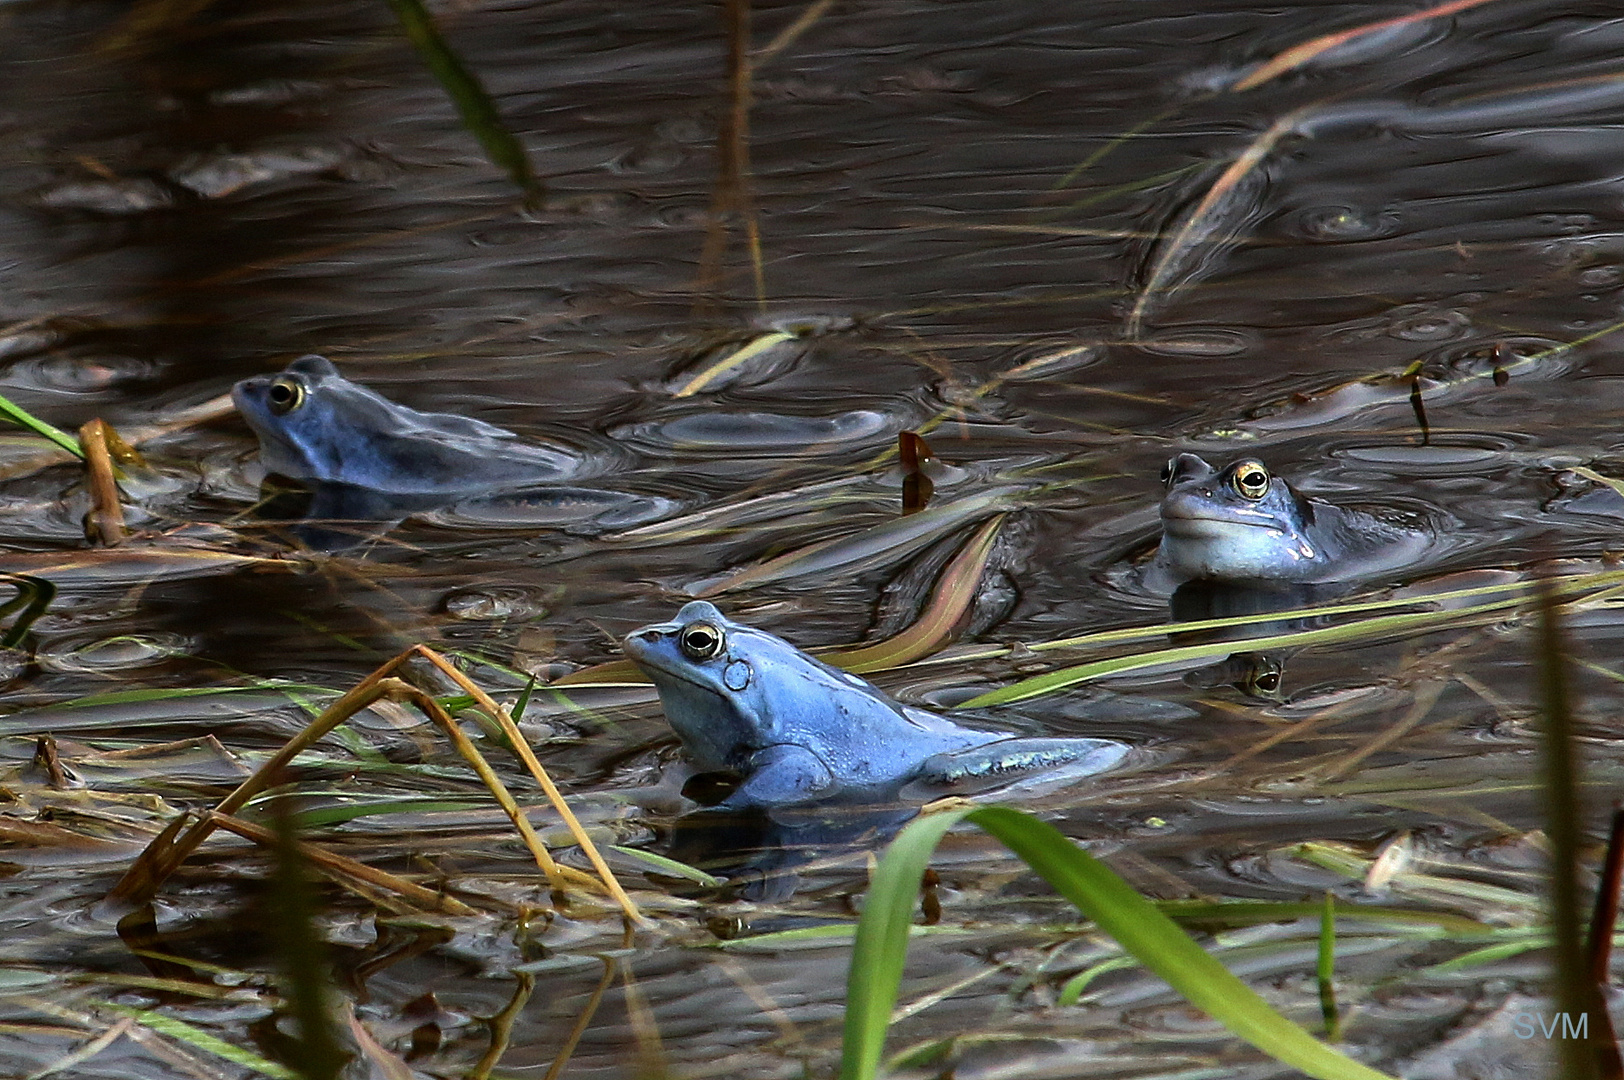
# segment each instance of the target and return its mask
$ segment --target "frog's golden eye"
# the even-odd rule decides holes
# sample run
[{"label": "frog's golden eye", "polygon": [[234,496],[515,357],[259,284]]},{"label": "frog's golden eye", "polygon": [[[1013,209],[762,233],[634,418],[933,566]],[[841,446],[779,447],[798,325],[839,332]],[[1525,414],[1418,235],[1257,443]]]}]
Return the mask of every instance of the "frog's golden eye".
[{"label": "frog's golden eye", "polygon": [[1250,680],[1250,686],[1253,693],[1263,695],[1272,695],[1279,691],[1281,683],[1281,675],[1278,670],[1266,669],[1254,673]]},{"label": "frog's golden eye", "polygon": [[270,409],[277,415],[285,415],[300,408],[305,402],[307,395],[306,387],[302,381],[283,375],[272,382],[267,392],[267,399]]},{"label": "frog's golden eye", "polygon": [[1235,490],[1244,497],[1254,501],[1262,499],[1268,491],[1270,484],[1270,476],[1266,468],[1255,462],[1247,462],[1238,466],[1233,473],[1232,484]]},{"label": "frog's golden eye", "polygon": [[696,622],[685,627],[680,631],[679,644],[684,654],[694,660],[709,660],[720,654],[723,650],[725,641],[723,632],[719,627],[707,622]]}]

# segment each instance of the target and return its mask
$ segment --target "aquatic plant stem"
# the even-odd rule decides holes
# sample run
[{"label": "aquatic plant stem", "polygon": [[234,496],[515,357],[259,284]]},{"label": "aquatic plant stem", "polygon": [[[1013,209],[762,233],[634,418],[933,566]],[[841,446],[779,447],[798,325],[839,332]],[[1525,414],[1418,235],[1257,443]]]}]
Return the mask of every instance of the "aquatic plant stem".
[{"label": "aquatic plant stem", "polygon": [[108,443],[108,427],[99,419],[92,419],[80,427],[79,436],[87,471],[91,506],[85,518],[85,534],[92,543],[112,547],[122,542],[128,534],[115,476],[115,471]]},{"label": "aquatic plant stem", "polygon": [[79,443],[71,436],[57,428],[35,417],[5,397],[0,396],[0,416],[45,438],[77,457],[84,458],[85,454]]},{"label": "aquatic plant stem", "polygon": [[1624,808],[1615,800],[1607,851],[1595,901],[1588,942],[1590,979],[1597,987],[1604,990],[1610,984],[1610,961],[1613,932],[1618,919],[1621,882],[1624,882]]},{"label": "aquatic plant stem", "polygon": [[[1554,945],[1554,994],[1560,1012],[1575,1018],[1599,1011],[1599,996],[1587,979],[1581,935],[1579,872],[1581,799],[1565,650],[1556,595],[1548,583],[1542,581],[1537,596],[1539,619],[1539,675],[1544,723],[1542,746],[1548,836],[1551,844],[1549,909]],[[1590,1046],[1575,1038],[1554,1040],[1562,1076],[1570,1080],[1586,1080],[1597,1077],[1596,1058]]]}]

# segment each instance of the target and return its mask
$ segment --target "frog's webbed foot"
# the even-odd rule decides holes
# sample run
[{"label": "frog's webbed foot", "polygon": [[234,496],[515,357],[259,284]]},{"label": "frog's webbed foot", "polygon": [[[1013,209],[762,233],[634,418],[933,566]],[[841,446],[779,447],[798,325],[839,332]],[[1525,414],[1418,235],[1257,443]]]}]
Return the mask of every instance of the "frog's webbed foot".
[{"label": "frog's webbed foot", "polygon": [[933,755],[923,762],[914,782],[954,792],[977,791],[1029,780],[1068,782],[1104,771],[1119,763],[1128,754],[1128,745],[1113,740],[1084,738],[1040,738],[1014,737],[995,741],[961,750]]},{"label": "frog's webbed foot", "polygon": [[760,806],[804,802],[832,793],[836,785],[834,777],[826,764],[806,748],[788,744],[767,746],[752,755],[745,769],[746,779],[722,803],[728,806]]}]

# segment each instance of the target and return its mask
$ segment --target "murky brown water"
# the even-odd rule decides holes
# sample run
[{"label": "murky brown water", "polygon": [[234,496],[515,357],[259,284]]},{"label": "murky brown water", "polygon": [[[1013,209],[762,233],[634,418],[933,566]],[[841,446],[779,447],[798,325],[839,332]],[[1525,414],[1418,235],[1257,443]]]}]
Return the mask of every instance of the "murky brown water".
[{"label": "murky brown water", "polygon": [[[0,1072],[28,1075],[121,1019],[106,1003],[160,1011],[264,1052],[268,958],[252,903],[265,862],[244,844],[197,859],[159,897],[156,951],[223,966],[194,997],[161,990],[94,904],[172,808],[212,801],[329,697],[411,642],[462,651],[493,691],[612,657],[614,637],[671,612],[692,586],[789,548],[891,519],[899,498],[887,455],[899,431],[923,426],[949,465],[936,506],[1003,493],[1008,519],[971,640],[1033,644],[1166,616],[1122,568],[1154,541],[1158,469],[1172,450],[1260,456],[1310,494],[1410,508],[1441,523],[1429,559],[1379,586],[1564,556],[1587,568],[1617,541],[1624,500],[1563,470],[1622,474],[1624,160],[1624,26],[1609,11],[1509,1],[1368,36],[1253,90],[1226,90],[1255,63],[1317,35],[1408,12],[1375,4],[1257,8],[1139,1],[1125,5],[837,4],[756,71],[749,143],[764,259],[761,304],[737,226],[715,277],[702,266],[725,102],[724,25],[711,5],[454,4],[439,15],[548,180],[547,207],[523,209],[377,4],[214,5],[145,36],[121,4],[13,2],[2,10],[0,393],[65,428],[95,416],[136,429],[313,350],[388,396],[566,442],[588,454],[602,503],[576,509],[474,501],[421,514],[351,553],[291,561],[284,526],[248,515],[258,496],[252,435],[235,419],[184,427],[147,445],[157,472],[138,491],[146,556],[83,557],[77,470],[14,468],[0,493],[0,570],[42,574],[58,585],[0,717],[8,820],[46,827],[0,851]],[[1337,892],[1526,925],[1540,897],[1528,629],[1511,615],[1285,655],[1278,703],[1156,669],[1018,705],[1023,721],[1051,731],[1124,737],[1141,748],[1138,768],[1034,804],[1151,895],[1291,900]],[[311,790],[457,803],[334,826],[335,850],[494,898],[502,916],[388,919],[336,889],[325,921],[359,1017],[402,1054],[424,1019],[405,1004],[433,991],[445,1040],[413,1062],[428,1075],[462,1075],[490,1045],[483,1024],[535,978],[494,1076],[546,1076],[622,941],[619,921],[588,909],[518,927],[518,906],[549,907],[547,892],[470,775],[412,716],[382,709],[324,745],[303,778]],[[1279,1074],[1136,971],[1101,975],[1077,1006],[1056,1004],[1061,984],[1109,951],[993,842],[966,833],[940,854],[942,933],[916,939],[902,1001],[943,997],[896,1027],[894,1051],[953,1039],[910,1060],[910,1074],[990,1078]],[[827,1075],[836,1047],[847,950],[841,942],[718,947],[719,938],[847,919],[867,882],[861,852],[803,870],[793,898],[754,902],[670,892],[619,861],[661,927],[631,943],[564,1075]],[[1543,1046],[1506,1037],[1512,1010],[1537,1007],[1538,953],[1453,973],[1426,967],[1465,950],[1378,929],[1344,934],[1348,1041],[1384,1068],[1425,1077],[1512,1054],[1537,1076]],[[607,838],[656,848],[675,811],[674,743],[647,694],[620,687],[535,697],[525,720],[548,765]],[[989,511],[981,508],[929,541],[723,595],[729,613],[810,646],[894,633],[919,612],[936,566]],[[1618,612],[1603,602],[1573,619],[1595,808],[1617,789]],[[1261,991],[1307,1024],[1317,1015],[1307,924],[1270,924],[1221,938]],[[69,1069],[72,1076],[236,1076],[248,1071],[141,1025]],[[1037,669],[1019,655],[887,672],[877,680],[907,700],[948,703]],[[1342,842],[1363,858],[1407,829],[1417,881],[1379,894],[1282,848],[1298,841]],[[801,332],[697,395],[675,394],[694,373],[773,328]],[[86,787],[53,794],[23,764],[48,730]],[[805,8],[756,4],[754,42],[765,46]],[[1421,445],[1403,369],[1420,361],[1431,440]],[[1258,163],[1218,198],[1207,195],[1249,145]],[[83,698],[182,687],[210,694]]]}]

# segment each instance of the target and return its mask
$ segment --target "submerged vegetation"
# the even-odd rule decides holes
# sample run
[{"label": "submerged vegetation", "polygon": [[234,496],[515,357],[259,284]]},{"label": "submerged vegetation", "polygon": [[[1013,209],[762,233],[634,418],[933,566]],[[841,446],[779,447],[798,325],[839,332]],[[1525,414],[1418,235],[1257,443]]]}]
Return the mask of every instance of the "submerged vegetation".
[{"label": "submerged vegetation", "polygon": [[[1592,833],[1624,770],[1606,725],[1623,681],[1609,646],[1624,600],[1607,350],[1616,331],[1616,238],[1540,206],[1534,273],[1509,262],[1519,240],[1421,225],[1381,262],[1358,245],[1400,234],[1389,207],[1309,202],[1325,174],[1281,195],[1301,156],[1401,115],[1431,133],[1449,117],[1546,115],[1563,92],[1578,117],[1624,82],[1605,69],[1482,91],[1441,80],[1418,55],[1492,0],[1462,0],[1261,45],[1144,100],[1142,71],[1102,96],[1111,123],[1030,166],[1019,106],[1076,94],[1069,58],[1054,85],[960,72],[1073,49],[1097,62],[1145,33],[1132,25],[1028,39],[997,4],[978,44],[961,54],[956,28],[899,67],[892,12],[843,14],[834,0],[769,13],[729,0],[710,29],[702,107],[674,95],[699,46],[651,32],[628,62],[623,21],[676,15],[547,10],[540,34],[581,33],[579,52],[545,69],[485,11],[388,0],[399,27],[367,23],[352,54],[309,77],[236,82],[191,68],[160,100],[185,121],[175,162],[75,160],[85,177],[35,194],[36,211],[89,249],[122,215],[255,214],[286,185],[294,212],[323,222],[216,267],[217,236],[126,301],[151,323],[17,317],[1,343],[32,410],[0,396],[0,414],[23,429],[2,468],[33,506],[3,547],[0,858],[17,929],[0,959],[0,1058],[22,1075],[270,1076],[649,1076],[1233,1076],[1287,1067],[1329,1080],[1448,1075],[1474,1055],[1557,1061],[1561,1077],[1624,1077],[1605,1007],[1624,847],[1624,814],[1604,854]],[[1011,805],[964,802],[719,818],[675,751],[643,674],[604,645],[671,597],[721,598],[912,702],[1030,728],[1131,741],[1133,766],[1056,791],[1014,791]],[[211,371],[242,320],[255,365],[324,336],[409,384],[430,359],[498,409],[550,400],[591,467],[549,501],[444,506],[343,524],[331,550],[314,550],[243,477],[240,438],[208,428],[231,411],[209,380],[122,400],[116,354],[199,332]],[[1154,461],[1188,445],[1338,461],[1310,482],[1439,504],[1436,550],[1410,576],[1183,616],[1143,584]],[[337,86],[370,94],[402,31],[461,121],[409,153],[359,104],[338,153],[237,153],[214,110],[268,109],[295,130]],[[96,60],[154,81],[193,35],[258,30],[208,3],[147,0],[97,39]],[[83,411],[77,439],[34,415],[66,406],[29,385],[36,356],[71,360]],[[1014,141],[931,160],[953,125],[1016,129]],[[1530,1045],[1512,1024],[1585,1017],[1585,1036]],[[231,288],[245,278],[292,312],[243,321]],[[1293,262],[1336,243],[1377,263],[1368,273]],[[1222,142],[1160,161],[1146,150],[1189,127]],[[569,516],[621,487],[656,512]],[[617,71],[649,64],[654,105],[615,92]],[[834,286],[869,257],[898,280],[865,278],[858,304]],[[523,61],[489,76],[457,43],[473,44]],[[856,99],[883,102],[879,136],[841,113]],[[846,188],[907,191],[892,204],[842,206]],[[1415,100],[1393,105],[1379,64],[1404,69]],[[573,127],[542,158],[525,147],[566,114]],[[975,188],[988,162],[1006,157],[998,201]],[[1087,243],[1106,253],[1103,271],[1060,265]],[[345,27],[270,52],[322,54]],[[684,168],[695,147],[714,175],[700,195]],[[1224,270],[1244,250],[1259,261],[1233,286]],[[189,446],[185,477],[162,457],[177,439]],[[487,161],[447,162],[472,136]],[[418,202],[413,184],[468,186]],[[821,60],[783,73],[799,44]],[[753,20],[782,24],[758,47]]]}]

